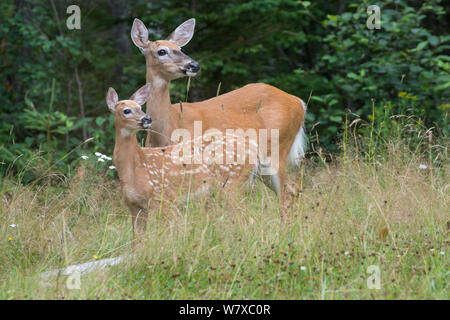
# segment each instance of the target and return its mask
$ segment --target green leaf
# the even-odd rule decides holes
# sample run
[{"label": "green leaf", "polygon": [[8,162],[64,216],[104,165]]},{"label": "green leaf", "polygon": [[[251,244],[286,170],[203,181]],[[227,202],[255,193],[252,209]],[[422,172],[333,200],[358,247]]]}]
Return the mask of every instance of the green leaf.
[{"label": "green leaf", "polygon": [[309,7],[311,3],[308,1],[303,1],[301,2],[304,7],[307,8]]},{"label": "green leaf", "polygon": [[342,117],[338,115],[336,116],[330,116],[330,119],[331,121],[339,123],[342,122]]},{"label": "green leaf", "polygon": [[347,76],[348,78],[358,80],[359,78],[359,76],[353,72],[351,72],[347,74]]},{"label": "green leaf", "polygon": [[437,46],[439,42],[439,38],[436,36],[432,36],[428,37],[428,42],[433,46]]},{"label": "green leaf", "polygon": [[101,117],[97,117],[95,121],[98,126],[102,126],[106,119],[105,118],[100,116]]},{"label": "green leaf", "polygon": [[424,41],[420,42],[416,48],[410,51],[416,52],[414,51],[419,51],[423,50],[427,45],[428,47],[428,43],[427,41]]}]

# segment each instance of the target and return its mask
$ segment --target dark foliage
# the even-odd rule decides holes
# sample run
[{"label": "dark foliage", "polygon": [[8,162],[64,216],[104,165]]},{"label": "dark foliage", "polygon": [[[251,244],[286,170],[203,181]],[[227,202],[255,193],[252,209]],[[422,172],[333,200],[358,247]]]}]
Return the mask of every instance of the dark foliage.
[{"label": "dark foliage", "polygon": [[[322,145],[332,152],[337,150],[336,142],[348,109],[355,115],[366,117],[372,113],[372,98],[377,109],[389,105],[392,113],[413,114],[427,125],[442,127],[441,134],[447,135],[450,84],[449,29],[450,9],[440,0],[423,1],[389,0],[381,4],[381,29],[369,30],[366,25],[368,1],[307,1],[285,0],[221,1],[212,0],[120,1],[76,1],[81,9],[81,30],[69,30],[66,26],[67,8],[73,1],[6,0],[0,2],[0,118],[0,170],[17,172],[33,163],[36,151],[41,151],[48,164],[65,172],[78,161],[83,148],[110,154],[114,144],[112,119],[107,110],[104,97],[108,87],[115,87],[122,98],[129,95],[145,82],[145,60],[130,38],[130,30],[134,17],[140,18],[149,27],[151,39],[165,38],[182,22],[192,17],[198,19],[194,37],[184,50],[202,65],[202,73],[192,80],[188,97],[186,97],[186,79],[172,83],[172,101],[199,101],[215,95],[219,84],[223,93],[252,82],[266,82],[310,102],[307,123],[308,132],[312,127]],[[95,139],[66,156],[71,150],[90,137]]]}]

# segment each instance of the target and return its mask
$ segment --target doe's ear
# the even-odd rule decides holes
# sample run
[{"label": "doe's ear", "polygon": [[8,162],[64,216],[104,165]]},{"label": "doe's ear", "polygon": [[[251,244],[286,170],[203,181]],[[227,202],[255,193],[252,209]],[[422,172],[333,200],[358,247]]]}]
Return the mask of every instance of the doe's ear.
[{"label": "doe's ear", "polygon": [[175,29],[172,33],[167,39],[168,40],[175,43],[176,44],[180,47],[182,47],[186,45],[192,38],[194,33],[195,26],[195,22],[196,22],[195,18],[191,18],[183,23]]},{"label": "doe's ear", "polygon": [[107,93],[106,100],[108,107],[110,110],[110,111],[114,113],[115,112],[115,108],[118,101],[118,96],[116,92],[113,88],[110,87]]},{"label": "doe's ear", "polygon": [[151,87],[150,83],[148,83],[142,87],[133,94],[130,98],[130,100],[132,100],[142,106],[148,99],[150,95],[150,87]]},{"label": "doe's ear", "polygon": [[133,23],[131,31],[131,38],[133,42],[141,51],[145,48],[148,47],[149,42],[148,37],[149,35],[148,30],[144,23],[140,20],[136,18]]}]

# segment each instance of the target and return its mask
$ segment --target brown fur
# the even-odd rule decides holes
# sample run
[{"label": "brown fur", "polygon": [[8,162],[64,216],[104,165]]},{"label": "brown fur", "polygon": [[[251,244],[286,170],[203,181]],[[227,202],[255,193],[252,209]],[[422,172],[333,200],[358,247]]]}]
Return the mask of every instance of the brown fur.
[{"label": "brown fur", "polygon": [[[198,164],[192,163],[188,157],[178,163],[173,161],[173,154],[180,155],[184,154],[173,150],[183,150],[184,143],[191,148],[193,144],[189,141],[165,147],[153,148],[141,148],[138,144],[135,131],[141,127],[141,119],[145,116],[139,104],[132,100],[117,101],[114,97],[115,92],[107,95],[107,102],[115,116],[116,138],[114,152],[114,163],[118,173],[125,202],[131,211],[133,224],[133,233],[141,233],[145,228],[148,210],[161,205],[165,208],[180,196],[187,193],[193,196],[207,194],[211,189],[216,188],[222,190],[228,194],[234,194],[238,192],[238,188],[247,181],[254,170],[255,162],[251,163],[250,159],[257,159],[257,145],[255,141],[247,141],[243,161],[236,156],[238,145],[242,143],[237,136],[231,135],[208,142],[202,136],[201,149],[204,153],[207,147],[213,144],[224,154],[223,164],[210,162],[211,158],[203,157],[203,161]],[[228,164],[225,160],[226,153],[230,150],[233,162]],[[123,114],[124,109],[132,109],[132,113],[127,117]],[[227,149],[232,144],[233,148]]]},{"label": "brown fur", "polygon": [[[278,176],[281,188],[280,193],[282,205],[286,203],[288,196],[288,190],[296,189],[293,183],[289,181],[286,172],[286,160],[294,140],[304,121],[306,107],[300,99],[270,85],[259,83],[250,84],[238,89],[204,101],[193,103],[182,103],[182,109],[179,103],[171,104],[169,92],[170,81],[186,76],[189,63],[193,61],[190,57],[170,54],[163,59],[157,54],[159,50],[167,48],[171,51],[180,51],[181,49],[176,43],[176,32],[172,33],[170,40],[148,41],[148,33],[143,35],[136,31],[140,30],[146,32],[145,24],[136,19],[133,25],[132,36],[134,43],[141,49],[146,59],[146,82],[152,84],[152,92],[147,102],[146,112],[154,118],[153,131],[147,137],[147,147],[151,140],[152,146],[165,146],[171,143],[170,138],[174,129],[185,128],[193,135],[194,121],[202,121],[202,127],[203,131],[213,128],[223,131],[227,129],[270,129],[279,129],[279,159]],[[269,133],[267,145],[271,145]]]}]

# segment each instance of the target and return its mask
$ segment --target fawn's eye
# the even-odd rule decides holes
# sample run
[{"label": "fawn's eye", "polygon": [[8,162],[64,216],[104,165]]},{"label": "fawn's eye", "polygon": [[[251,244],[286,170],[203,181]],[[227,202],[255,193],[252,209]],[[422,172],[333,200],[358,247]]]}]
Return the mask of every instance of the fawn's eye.
[{"label": "fawn's eye", "polygon": [[129,109],[126,109],[122,112],[125,114],[130,114],[132,112],[131,109],[127,108]]},{"label": "fawn's eye", "polygon": [[167,54],[168,53],[167,50],[163,49],[158,50],[157,52],[159,56],[163,56]]}]

